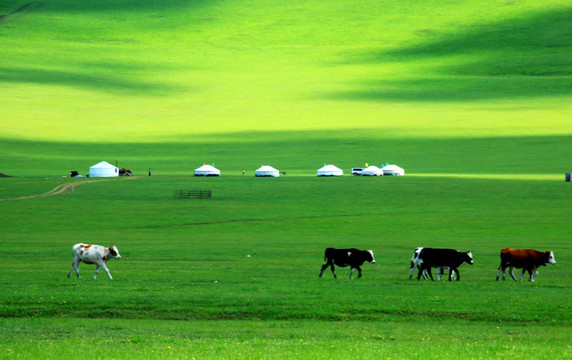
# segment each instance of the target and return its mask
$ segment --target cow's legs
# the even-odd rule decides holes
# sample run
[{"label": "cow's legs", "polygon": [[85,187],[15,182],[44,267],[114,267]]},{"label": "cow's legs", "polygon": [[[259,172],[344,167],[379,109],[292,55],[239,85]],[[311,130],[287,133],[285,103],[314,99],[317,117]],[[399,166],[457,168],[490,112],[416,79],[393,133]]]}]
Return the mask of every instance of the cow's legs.
[{"label": "cow's legs", "polygon": [[506,267],[503,267],[503,264],[501,264],[498,269],[496,279],[498,282],[501,272],[502,274],[503,280],[506,280],[506,275],[505,273]]},{"label": "cow's legs", "polygon": [[418,270],[425,281],[426,279],[427,281],[427,274],[426,269],[422,269],[421,266],[418,266]]},{"label": "cow's legs", "polygon": [[419,279],[423,276],[424,279],[427,279],[427,269],[424,263],[421,263],[420,267],[419,265],[417,280],[421,280]]},{"label": "cow's legs", "polygon": [[70,279],[72,272],[73,274],[74,268],[77,274],[77,277],[80,278],[79,267],[79,260],[74,259],[72,263],[71,269],[70,270],[68,274],[68,279],[69,277]]},{"label": "cow's legs", "polygon": [[456,280],[459,281],[460,279],[460,275],[458,269],[459,268],[450,268],[449,275],[449,281],[453,281],[451,280],[455,278],[455,272],[456,274]]},{"label": "cow's legs", "polygon": [[415,270],[415,265],[413,261],[411,263],[410,272],[409,279],[411,280]]},{"label": "cow's legs", "polygon": [[509,273],[513,279],[514,281],[518,281],[518,280],[514,274],[514,268],[515,267],[511,266],[509,268]]},{"label": "cow's legs", "polygon": [[[438,280],[442,280],[440,279],[444,276],[446,269],[449,269],[450,274],[451,273],[451,269],[448,267],[443,267],[439,266],[438,268],[437,266],[437,276]],[[455,278],[455,276],[453,273],[453,278]]]},{"label": "cow's legs", "polygon": [[[450,267],[446,266],[445,269],[449,269],[449,274],[453,280],[457,280],[457,278],[459,274],[459,269],[458,269],[453,272],[453,271]],[[445,275],[445,270],[443,270],[443,275]],[[457,276],[455,276],[455,272],[457,273]]]},{"label": "cow's legs", "polygon": [[535,279],[537,272],[535,268],[533,267],[534,268],[529,268],[528,271],[530,276],[529,281],[534,283]]},{"label": "cow's legs", "polygon": [[323,274],[330,264],[326,262],[324,262],[324,264],[322,266],[319,276],[321,278]]},{"label": "cow's legs", "polygon": [[413,262],[412,260],[411,265],[409,279],[412,279],[412,277],[414,273],[416,268],[421,272],[424,279],[426,280],[427,278],[426,272],[422,270],[421,269],[421,263]]},{"label": "cow's legs", "polygon": [[113,279],[112,275],[111,275],[109,270],[105,263],[101,264],[101,266],[106,272],[111,280]]},{"label": "cow's legs", "polygon": [[[523,268],[521,275],[518,281],[522,281],[522,279],[524,275],[527,270],[526,268]],[[528,270],[529,272],[530,274],[530,270]]]},{"label": "cow's legs", "polygon": [[337,279],[337,275],[336,275],[334,266],[333,261],[331,265],[331,270],[335,279]]},{"label": "cow's legs", "polygon": [[330,265],[331,267],[332,273],[333,273],[335,278],[337,278],[335,273],[333,261],[330,259],[329,259],[323,263],[319,277],[321,278],[323,274]]},{"label": "cow's legs", "polygon": [[361,278],[362,276],[361,268],[359,267],[353,268],[353,266],[350,270],[350,279],[353,279],[353,275],[354,269],[357,269],[358,271],[358,278]]},{"label": "cow's legs", "polygon": [[434,279],[432,273],[431,268],[430,266],[426,268],[428,274],[432,281],[434,281]]},{"label": "cow's legs", "polygon": [[68,273],[67,277],[70,278],[75,268],[75,261],[73,261],[69,272]]},{"label": "cow's legs", "polygon": [[107,267],[105,263],[100,263],[102,264],[97,264],[96,267],[94,276],[94,280],[98,279],[97,278],[98,273],[101,267],[102,268],[106,271],[110,279],[113,279],[108,268]]},{"label": "cow's legs", "polygon": [[535,281],[536,277],[537,276],[539,272],[538,272],[537,268],[533,268],[533,274],[531,276],[531,280],[529,281]]},{"label": "cow's legs", "polygon": [[335,279],[339,278],[336,275],[336,271],[334,267],[334,262],[332,261],[328,261],[328,262],[323,265],[322,264],[322,269],[320,272],[320,277],[322,277],[322,276],[328,267],[329,266],[330,266],[332,270],[332,274],[334,274],[334,279]]}]

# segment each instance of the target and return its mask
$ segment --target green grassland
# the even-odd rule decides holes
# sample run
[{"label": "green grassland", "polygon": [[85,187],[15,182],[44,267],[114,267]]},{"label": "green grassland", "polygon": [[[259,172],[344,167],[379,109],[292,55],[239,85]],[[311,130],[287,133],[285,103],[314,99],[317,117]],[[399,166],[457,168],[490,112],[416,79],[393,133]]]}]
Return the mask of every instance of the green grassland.
[{"label": "green grassland", "polygon": [[[566,182],[553,180],[483,179],[409,176],[380,178],[345,177],[324,179],[308,176],[287,176],[276,179],[230,176],[214,180],[181,176],[144,176],[131,179],[92,180],[72,193],[53,197],[3,203],[2,298],[3,356],[62,358],[73,357],[72,348],[94,343],[103,348],[114,348],[110,354],[85,354],[89,358],[193,358],[382,358],[529,358],[531,353],[540,358],[569,358],[570,282],[572,271],[566,265],[572,254],[568,236],[571,229],[567,210],[571,198]],[[473,251],[476,264],[462,266],[460,282],[408,280],[409,258],[417,245],[450,247]],[[558,265],[541,268],[537,282],[495,281],[499,249],[506,246],[554,250]],[[93,267],[82,265],[82,279],[65,278],[71,262],[71,244],[80,241],[117,244],[124,258],[109,263],[114,281],[101,272],[97,281],[92,281]],[[376,265],[364,264],[364,277],[350,281],[348,269],[338,269],[339,280],[334,280],[329,271],[317,279],[326,246],[370,248],[376,252]],[[172,198],[172,190],[185,187],[213,189],[213,200],[185,200]],[[25,187],[41,192],[42,187],[75,180],[29,179]],[[7,187],[17,189],[22,179],[6,179]]]},{"label": "green grassland", "polygon": [[[563,174],[572,171],[572,29],[572,9],[567,1],[321,1],[198,1],[168,0],[32,1],[7,0],[0,3],[0,172],[14,177],[0,178],[0,200],[43,194],[61,185],[77,185],[72,192],[40,198],[0,201],[0,358],[235,359],[571,359],[571,282],[572,189]],[[409,260],[416,246],[448,247],[473,251],[475,265],[462,265],[460,282],[408,280]],[[501,247],[554,250],[557,264],[541,268],[536,282],[495,281]],[[71,248],[77,241],[118,246],[123,258],[109,262],[114,281],[103,272],[93,281],[93,266],[81,265],[82,278],[65,278],[72,260]],[[364,277],[350,281],[348,269],[339,269],[336,281],[328,271],[318,279],[325,246],[373,249],[378,263],[363,265]],[[133,169],[136,177],[115,179],[61,178],[74,169],[85,175],[91,165],[103,160]],[[349,168],[390,162],[405,167],[406,177],[365,178],[349,176]],[[174,199],[175,189],[212,189],[212,200]],[[204,162],[213,163],[222,170],[222,178],[193,178],[192,171]],[[325,163],[335,163],[347,173],[343,178],[316,178],[315,171]],[[278,179],[254,178],[254,169],[266,163],[287,173]]]}]

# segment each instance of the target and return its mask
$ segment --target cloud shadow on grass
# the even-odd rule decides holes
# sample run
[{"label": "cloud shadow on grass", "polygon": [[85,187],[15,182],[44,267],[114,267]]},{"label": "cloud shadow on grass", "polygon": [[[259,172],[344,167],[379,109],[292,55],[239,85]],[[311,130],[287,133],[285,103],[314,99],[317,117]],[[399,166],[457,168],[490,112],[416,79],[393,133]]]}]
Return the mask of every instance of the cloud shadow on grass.
[{"label": "cloud shadow on grass", "polygon": [[[507,61],[506,56],[515,53],[526,52],[533,61],[535,53],[540,52],[561,65],[565,65],[558,74],[563,75],[572,75],[572,59],[552,59],[557,55],[561,54],[557,49],[565,49],[569,51],[572,46],[572,7],[562,9],[539,12],[517,18],[500,23],[480,24],[475,24],[460,32],[445,34],[432,41],[377,53],[372,53],[365,56],[370,61],[382,61],[388,57],[403,60],[465,54],[481,54],[495,61]],[[516,74],[521,74],[517,70]]]},{"label": "cloud shadow on grass", "polygon": [[[475,24],[464,31],[441,35],[429,41],[388,51],[368,52],[352,57],[353,62],[359,64],[390,65],[396,63],[413,65],[425,73],[421,74],[410,73],[408,79],[398,80],[370,79],[356,82],[357,90],[336,93],[329,96],[334,99],[373,101],[465,101],[489,99],[505,99],[568,95],[572,94],[572,6],[561,9],[539,12],[500,23],[484,24]],[[434,65],[419,66],[419,62],[426,64]]]},{"label": "cloud shadow on grass", "polygon": [[[139,95],[164,96],[173,92],[188,91],[188,87],[176,85],[147,76],[158,70],[164,71],[167,65],[163,63],[159,64],[137,64],[134,55],[129,63],[106,63],[96,60],[90,64],[72,63],[74,56],[71,51],[64,64],[54,68],[36,65],[42,62],[40,58],[26,58],[30,65],[21,61],[7,66],[0,65],[0,83],[22,83],[73,87],[104,92],[135,96]],[[127,41],[119,38],[93,40],[89,31],[90,25],[97,32],[99,27],[106,26],[109,22],[109,16],[105,19],[100,19],[99,14],[116,16],[121,19],[131,17],[135,19],[157,17],[162,17],[168,14],[211,6],[219,0],[175,0],[153,1],[126,0],[122,1],[110,0],[98,0],[96,1],[58,1],[54,2],[38,1],[24,2],[7,6],[0,15],[0,26],[7,29],[18,26],[9,23],[26,23],[28,15],[44,19],[55,19],[54,14],[74,18],[74,14],[86,14],[87,23],[74,28],[74,21],[66,21],[61,29],[63,36],[59,38],[57,25],[49,29],[54,32],[55,39],[72,42],[105,44],[108,42],[114,45]],[[122,36],[126,29],[119,26],[117,36]],[[105,50],[101,53],[109,56],[109,51]],[[170,26],[178,26],[176,22]],[[144,31],[150,31],[146,26]],[[44,34],[40,29],[39,34]]]},{"label": "cloud shadow on grass", "polygon": [[11,10],[5,12],[5,14],[0,16],[7,18],[24,14],[33,11],[41,12],[45,10],[48,11],[53,11],[61,13],[87,13],[128,11],[146,11],[150,10],[165,11],[172,9],[195,8],[210,6],[219,0],[160,0],[154,1],[124,0],[120,1],[114,0],[98,0],[96,1],[61,1],[55,2],[31,1],[15,5]]},{"label": "cloud shadow on grass", "polygon": [[66,86],[114,93],[115,92],[134,96],[144,94],[158,96],[167,95],[173,91],[182,90],[168,84],[134,80],[133,77],[125,77],[95,72],[68,71],[53,69],[27,68],[5,67],[0,67],[0,82],[7,83],[29,83],[47,85]]},{"label": "cloud shadow on grass", "polygon": [[360,82],[361,90],[342,92],[329,95],[329,98],[337,100],[362,101],[378,101],[387,100],[394,101],[441,102],[471,101],[497,99],[514,99],[538,96],[559,96],[572,94],[571,80],[566,77],[549,78],[508,76],[502,77],[475,77],[450,76],[446,77],[431,77],[394,81],[375,80]]}]

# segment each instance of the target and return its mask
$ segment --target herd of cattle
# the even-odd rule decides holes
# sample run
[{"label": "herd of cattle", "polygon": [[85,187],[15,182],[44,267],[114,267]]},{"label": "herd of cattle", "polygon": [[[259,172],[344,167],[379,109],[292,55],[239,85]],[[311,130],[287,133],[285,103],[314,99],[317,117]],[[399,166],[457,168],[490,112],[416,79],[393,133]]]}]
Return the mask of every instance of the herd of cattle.
[{"label": "herd of cattle", "polygon": [[[409,279],[411,279],[416,269],[418,269],[417,280],[423,277],[427,280],[427,275],[434,281],[431,269],[436,267],[439,281],[445,270],[449,270],[449,282],[453,279],[460,280],[459,267],[464,264],[473,265],[472,251],[462,252],[452,249],[427,248],[419,247],[414,250],[411,261]],[[518,281],[514,273],[515,268],[523,270],[518,282],[522,280],[524,273],[528,271],[531,281],[535,281],[539,267],[548,264],[556,264],[553,251],[540,252],[532,249],[516,249],[506,248],[501,250],[501,263],[498,269],[496,278],[497,282],[501,274],[505,281],[505,270],[509,267],[509,273],[514,280]],[[78,278],[80,277],[79,266],[81,262],[96,265],[94,279],[96,279],[100,268],[105,270],[111,280],[113,279],[107,266],[108,260],[112,258],[118,259],[122,258],[116,246],[108,247],[80,243],[73,246],[73,262],[68,275],[69,279],[75,269]],[[358,277],[362,277],[361,267],[364,262],[375,263],[373,250],[343,249],[326,248],[325,257],[319,276],[320,278],[330,266],[334,278],[338,278],[335,272],[335,265],[342,267],[350,266],[350,279],[353,279],[354,268],[358,270]]]},{"label": "herd of cattle", "polygon": [[[460,252],[456,250],[418,247],[414,252],[411,262],[409,279],[411,279],[416,269],[418,269],[417,280],[423,277],[427,280],[427,273],[433,281],[432,268],[437,268],[439,280],[444,271],[449,270],[449,282],[456,276],[456,280],[460,280],[459,267],[463,264],[473,265],[472,252]],[[548,263],[555,264],[553,251],[542,252],[530,249],[514,249],[506,248],[501,250],[501,263],[497,272],[497,282],[502,272],[504,281],[506,267],[510,268],[509,273],[515,281],[514,268],[522,269],[522,273],[518,281],[522,280],[524,273],[528,271],[531,281],[535,281],[539,266],[544,266]],[[350,279],[353,279],[353,271],[357,268],[360,277],[362,276],[361,267],[365,261],[375,263],[373,250],[343,249],[326,248],[325,257],[319,276],[321,277],[329,266],[335,278],[337,278],[334,265],[342,267],[350,266]]]}]

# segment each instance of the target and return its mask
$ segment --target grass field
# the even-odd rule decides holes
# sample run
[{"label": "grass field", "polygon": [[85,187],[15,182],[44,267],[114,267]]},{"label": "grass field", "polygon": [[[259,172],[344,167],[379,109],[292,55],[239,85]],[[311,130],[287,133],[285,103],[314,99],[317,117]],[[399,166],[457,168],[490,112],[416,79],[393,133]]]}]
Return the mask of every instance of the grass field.
[{"label": "grass field", "polygon": [[[101,0],[96,2],[7,0],[0,3],[0,172],[13,177],[0,178],[0,358],[165,359],[567,359],[572,358],[570,300],[572,294],[571,187],[563,175],[572,171],[572,39],[571,8],[567,1],[301,1],[265,1]],[[462,265],[460,282],[408,280],[409,260],[416,246],[446,247],[473,251],[475,265]],[[541,268],[536,282],[494,281],[502,247],[554,250],[557,264]],[[115,280],[102,273],[93,281],[93,266],[81,265],[82,278],[65,278],[72,261],[71,247],[77,242],[117,245],[124,258],[108,263]],[[349,269],[339,269],[336,281],[329,272],[318,278],[326,246],[373,249],[378,263],[363,265],[363,278],[349,280]],[[86,175],[90,166],[103,160],[133,169],[136,177],[116,179],[63,179],[72,169]],[[405,167],[405,177],[366,178],[349,176],[350,167],[390,162]],[[175,200],[173,189],[212,189],[212,200]],[[190,176],[204,162],[217,164],[223,177],[203,179]],[[316,169],[331,162],[345,170],[343,178],[316,178]],[[254,178],[254,169],[267,164],[287,173],[278,179]],[[47,193],[62,185],[70,190],[59,195],[5,201]]]},{"label": "grass field", "polygon": [[[276,179],[230,176],[217,179],[198,179],[186,176],[156,176],[98,181],[80,186],[73,193],[41,199],[3,202],[2,299],[1,311],[5,355],[54,358],[74,357],[71,348],[88,343],[115,349],[107,355],[91,354],[86,357],[137,358],[312,358],[442,358],[526,358],[532,353],[541,358],[567,358],[570,354],[570,282],[572,271],[565,266],[572,253],[567,235],[571,228],[567,212],[570,195],[567,184],[559,180],[485,179],[407,176],[403,177],[322,179],[309,176],[288,176]],[[417,245],[450,247],[474,251],[475,265],[462,267],[459,283],[407,280],[411,252]],[[494,282],[500,249],[507,246],[554,250],[558,265],[541,269],[536,283]],[[115,280],[111,281],[102,272],[97,281],[92,281],[93,267],[82,265],[82,279],[65,278],[71,262],[71,244],[80,241],[116,244],[124,258],[109,263]],[[364,277],[350,282],[348,269],[338,270],[338,281],[327,272],[321,280],[317,277],[325,246],[371,248],[376,252],[377,265],[363,265]],[[20,184],[39,193],[47,186],[76,180],[2,179],[14,193],[25,193]],[[213,189],[212,200],[181,200],[172,198],[172,190],[185,187]]]}]

